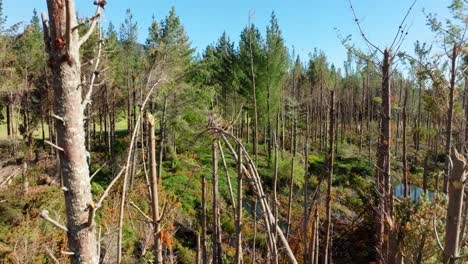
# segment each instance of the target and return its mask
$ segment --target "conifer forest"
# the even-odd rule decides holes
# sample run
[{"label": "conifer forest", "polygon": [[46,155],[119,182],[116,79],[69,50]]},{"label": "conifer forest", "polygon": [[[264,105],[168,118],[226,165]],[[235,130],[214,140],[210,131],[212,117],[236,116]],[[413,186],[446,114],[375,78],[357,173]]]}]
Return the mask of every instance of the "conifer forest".
[{"label": "conifer forest", "polygon": [[[391,38],[389,43],[369,34],[364,19],[373,15],[356,0],[338,1],[347,11],[346,21],[358,34],[338,28],[333,41],[348,54],[339,64],[331,62],[325,47],[310,47],[305,56],[299,54],[285,37],[281,16],[272,11],[262,27],[253,11],[244,15],[240,34],[225,31],[204,47],[194,47],[177,6],[153,19],[142,40],[139,21],[146,18],[134,15],[133,8],[111,19],[105,13],[114,5],[138,6],[140,1],[95,0],[41,0],[44,10],[23,6],[30,11],[29,21],[19,21],[6,11],[4,1],[0,0],[0,263],[119,263],[253,264],[257,263],[350,264],[460,264],[468,262],[468,107],[468,0],[446,0],[444,16],[423,10],[429,0],[406,0],[404,12],[387,10],[390,16],[399,18],[392,30],[379,32]],[[409,43],[415,13],[422,14],[424,29],[433,41],[420,40]],[[91,9],[92,15],[80,10],[84,5]]]}]

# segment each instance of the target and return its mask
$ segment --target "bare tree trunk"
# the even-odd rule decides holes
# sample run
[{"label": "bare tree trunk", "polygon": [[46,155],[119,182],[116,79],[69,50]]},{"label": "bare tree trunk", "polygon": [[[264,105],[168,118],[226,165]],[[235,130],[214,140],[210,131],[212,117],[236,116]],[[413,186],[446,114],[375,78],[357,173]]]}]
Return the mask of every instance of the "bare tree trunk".
[{"label": "bare tree trunk", "polygon": [[252,264],[255,264],[256,262],[256,249],[257,231],[257,198],[255,198],[254,206],[253,211],[254,209],[254,233],[253,238],[252,255]]},{"label": "bare tree trunk", "polygon": [[242,243],[242,208],[243,210],[242,202],[243,204],[242,197],[243,196],[242,189],[242,151],[240,145],[238,147],[237,176],[238,174],[237,181],[237,197],[236,220],[236,232],[237,236],[236,247],[236,259],[235,263],[239,264],[243,264]]},{"label": "bare tree trunk", "polygon": [[197,233],[197,243],[196,260],[196,264],[202,264],[201,253],[201,240],[200,235],[201,234]]},{"label": "bare tree trunk", "polygon": [[322,263],[327,264],[329,259],[329,254],[331,254],[330,242],[331,238],[331,203],[332,181],[333,176],[334,154],[334,143],[335,136],[334,138],[335,133],[334,129],[335,125],[334,102],[334,91],[331,91],[330,110],[329,138],[328,169],[327,187],[326,208],[326,214],[327,216],[325,224],[325,234],[323,251],[322,256]]},{"label": "bare tree trunk", "polygon": [[152,199],[151,203],[152,211],[152,216],[154,231],[153,229],[154,246],[156,259],[156,263],[163,263],[162,254],[162,248],[160,236],[160,231],[159,199],[159,195],[158,186],[159,182],[157,176],[156,152],[155,133],[155,124],[154,117],[150,114],[148,114],[149,136],[150,151],[151,171],[151,193]]},{"label": "bare tree trunk", "polygon": [[10,96],[7,96],[6,111],[7,130],[7,132],[8,137],[12,136],[11,135],[12,128],[11,121],[11,107]]},{"label": "bare tree trunk", "polygon": [[449,163],[449,156],[451,155],[450,151],[452,147],[452,136],[453,118],[454,100],[456,72],[457,71],[456,67],[457,55],[458,55],[457,48],[458,50],[457,44],[454,44],[453,51],[452,49],[451,64],[450,86],[449,88],[450,92],[449,99],[449,106],[447,115],[446,132],[446,136],[445,153],[446,157],[444,171],[444,179],[443,192],[447,194],[448,188],[448,179],[450,171],[449,168],[450,164]]},{"label": "bare tree trunk", "polygon": [[295,124],[295,118],[293,118],[294,120],[292,125],[291,138],[291,148],[292,154],[291,161],[290,182],[289,191],[288,210],[287,217],[286,238],[288,239],[290,234],[292,213],[292,203],[294,188],[294,161],[296,153],[296,149],[294,145],[295,137],[295,128],[294,130]]},{"label": "bare tree trunk", "polygon": [[391,115],[390,87],[391,69],[391,65],[392,65],[390,52],[386,49],[384,53],[384,57],[382,69],[382,102],[381,125],[379,141],[377,152],[377,178],[376,180],[378,193],[377,204],[377,212],[375,220],[377,229],[376,234],[377,242],[376,240],[377,262],[380,263],[385,263],[388,256],[388,243],[384,243],[386,235],[389,238],[389,228],[385,225],[386,221],[386,216],[391,218],[389,207],[390,175],[390,141],[391,129],[390,125]]},{"label": "bare tree trunk", "polygon": [[454,149],[453,153],[451,157],[453,165],[449,178],[448,191],[448,204],[446,222],[446,230],[444,252],[444,263],[453,264],[459,256],[460,244],[460,227],[462,216],[464,185],[467,173],[465,169],[466,163],[465,158]]},{"label": "bare tree trunk", "polygon": [[206,206],[206,191],[207,193],[206,186],[206,177],[204,173],[202,176],[202,237],[201,241],[202,245],[202,259],[204,264],[209,262],[208,261],[207,242],[207,227]]},{"label": "bare tree trunk", "polygon": [[218,202],[218,170],[218,145],[216,139],[212,143],[212,157],[213,179],[213,203],[212,207],[213,211],[213,218],[214,222],[213,239],[212,243],[213,245],[213,264],[218,264],[222,263],[222,248],[221,229],[220,216]]},{"label": "bare tree trunk", "polygon": [[75,253],[70,256],[71,263],[98,263],[97,244],[95,233],[95,227],[91,214],[93,205],[89,175],[89,168],[86,160],[88,153],[85,146],[84,115],[84,106],[82,101],[81,80],[80,47],[87,39],[93,30],[100,11],[97,7],[97,14],[89,31],[90,33],[80,37],[78,31],[73,29],[78,25],[76,15],[75,4],[73,0],[47,0],[49,16],[49,22],[44,13],[42,17],[44,29],[44,39],[46,50],[49,56],[53,79],[53,84],[55,95],[55,114],[61,117],[62,121],[56,122],[57,144],[60,149],[60,167],[63,177],[65,190],[64,194],[67,218],[67,232],[69,251]]},{"label": "bare tree trunk", "polygon": [[407,107],[408,89],[405,89],[405,94],[402,118],[403,120],[403,125],[402,140],[403,140],[402,144],[403,150],[402,149],[403,161],[403,178],[404,192],[404,196],[406,199],[409,195],[408,171],[407,158],[407,150],[406,137],[406,133],[407,123],[406,125],[407,119]]},{"label": "bare tree trunk", "polygon": [[249,45],[250,65],[251,73],[253,93],[254,115],[254,119],[253,140],[253,148],[255,160],[256,163],[258,160],[258,112],[257,105],[256,84],[256,78],[254,70],[254,61],[252,47],[252,38],[253,30],[252,32],[250,17],[249,18]]},{"label": "bare tree trunk", "polygon": [[309,125],[308,127],[309,117],[308,113],[307,111],[305,123],[306,123],[305,141],[304,148],[304,180],[305,178],[304,187],[304,203],[303,207],[304,211],[303,236],[304,234],[303,245],[304,251],[303,260],[304,264],[308,264],[309,262],[308,241],[308,225],[309,221],[308,214],[308,190],[310,178],[308,171],[308,135]]},{"label": "bare tree trunk", "polygon": [[160,180],[162,177],[162,169],[163,163],[162,165],[163,159],[165,142],[166,138],[166,125],[167,105],[167,96],[165,96],[163,105],[162,116],[160,122],[160,135],[159,144],[158,149],[159,147],[159,152],[158,159],[159,157],[158,168],[158,179]]}]

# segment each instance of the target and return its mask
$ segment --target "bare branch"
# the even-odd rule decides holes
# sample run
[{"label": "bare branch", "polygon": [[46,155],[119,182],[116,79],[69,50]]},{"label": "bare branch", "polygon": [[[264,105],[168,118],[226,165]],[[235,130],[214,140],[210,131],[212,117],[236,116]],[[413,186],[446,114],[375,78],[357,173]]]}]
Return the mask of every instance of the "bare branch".
[{"label": "bare branch", "polygon": [[117,181],[123,173],[125,171],[126,167],[124,166],[119,173],[112,181],[106,189],[102,196],[101,197],[96,205],[96,209],[99,209],[102,205],[102,203],[104,200],[109,194],[112,187]]},{"label": "bare branch", "polygon": [[141,210],[134,202],[130,201],[130,204],[145,218],[150,222],[153,223],[153,219],[152,219]]},{"label": "bare branch", "polygon": [[45,143],[53,147],[58,150],[63,152],[64,150],[64,149],[51,142],[47,140],[44,140]]},{"label": "bare branch", "polygon": [[408,17],[417,1],[418,0],[414,0],[413,2],[407,11],[406,14],[400,24],[398,28],[398,30],[394,37],[394,39],[391,45],[390,46],[390,50],[392,50],[393,46],[398,38],[399,35],[401,34],[405,34],[404,31],[403,25]]},{"label": "bare branch", "polygon": [[90,176],[90,181],[91,181],[93,177],[97,175],[98,172],[99,174],[99,171],[107,165],[107,161],[97,169],[93,174],[93,175]]},{"label": "bare branch", "polygon": [[383,54],[384,52],[378,47],[371,42],[366,36],[362,28],[358,18],[357,17],[353,6],[351,0],[348,0],[351,9],[356,23],[361,34],[361,35],[365,41],[375,49],[381,53]]},{"label": "bare branch", "polygon": [[58,228],[64,230],[62,231],[68,232],[68,229],[66,227],[55,220],[53,219],[49,216],[49,212],[47,210],[43,210],[40,214],[40,216],[44,219],[48,221]]},{"label": "bare branch", "polygon": [[45,13],[42,13],[41,15],[42,19],[43,31],[44,36],[45,49],[47,53],[50,53],[51,46],[50,39],[51,39],[49,29],[48,20]]},{"label": "bare branch", "polygon": [[97,5],[96,11],[94,16],[90,19],[92,21],[89,30],[80,38],[79,42],[79,46],[81,46],[87,41],[94,31],[99,17],[101,16],[101,6],[99,5]]},{"label": "bare branch", "polygon": [[102,31],[100,27],[99,28],[99,37],[98,50],[96,62],[94,63],[94,67],[91,78],[90,84],[86,95],[82,103],[83,107],[83,111],[85,111],[87,104],[91,102],[91,96],[93,91],[94,83],[96,79],[98,73],[98,69],[100,61],[102,50]]},{"label": "bare branch", "polygon": [[62,122],[62,123],[66,123],[65,122],[64,118],[53,113],[50,115],[50,116]]}]

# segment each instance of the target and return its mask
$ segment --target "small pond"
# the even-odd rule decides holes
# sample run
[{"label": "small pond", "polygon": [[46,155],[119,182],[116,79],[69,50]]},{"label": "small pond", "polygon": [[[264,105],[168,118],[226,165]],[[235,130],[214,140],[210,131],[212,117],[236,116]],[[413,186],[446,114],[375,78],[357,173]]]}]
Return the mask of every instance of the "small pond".
[{"label": "small pond", "polygon": [[[412,201],[416,201],[420,199],[423,194],[423,189],[418,186],[414,185],[411,185],[409,186],[410,190],[410,197]],[[394,187],[394,195],[397,197],[403,197],[404,195],[404,186],[403,184],[399,184],[395,186]],[[428,191],[428,196],[429,200],[433,200],[434,198],[434,193],[430,191]]]}]

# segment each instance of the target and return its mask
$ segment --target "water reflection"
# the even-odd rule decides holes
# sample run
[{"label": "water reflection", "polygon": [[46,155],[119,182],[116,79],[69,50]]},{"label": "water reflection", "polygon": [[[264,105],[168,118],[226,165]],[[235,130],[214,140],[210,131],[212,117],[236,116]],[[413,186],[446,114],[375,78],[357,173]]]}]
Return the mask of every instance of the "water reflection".
[{"label": "water reflection", "polygon": [[[420,200],[423,194],[423,189],[418,186],[414,185],[410,185],[409,188],[410,193],[410,197],[412,201],[416,201]],[[394,187],[394,195],[398,197],[404,197],[404,186],[403,184],[399,184]],[[430,201],[434,199],[434,193],[428,190],[427,195]]]}]

